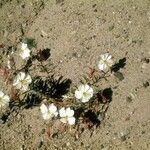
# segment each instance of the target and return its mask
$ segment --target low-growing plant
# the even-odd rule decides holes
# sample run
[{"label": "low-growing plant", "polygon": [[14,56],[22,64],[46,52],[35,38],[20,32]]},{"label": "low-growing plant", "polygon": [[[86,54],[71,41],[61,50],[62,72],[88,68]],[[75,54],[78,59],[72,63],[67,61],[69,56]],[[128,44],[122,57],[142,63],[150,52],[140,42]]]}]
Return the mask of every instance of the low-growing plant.
[{"label": "low-growing plant", "polygon": [[[43,61],[47,61],[50,56],[50,49],[46,48],[47,49],[40,50],[35,54],[32,53],[32,47],[36,46],[35,40],[27,39],[26,38],[25,43],[21,43],[19,52],[19,56],[24,60],[24,64],[20,69],[16,69],[15,65],[16,63],[14,58],[13,53],[9,54],[9,58],[7,66],[0,68],[0,75],[5,77],[5,84],[11,86],[10,97],[6,95],[0,90],[0,107],[6,106],[10,103],[12,108],[16,103],[18,107],[29,108],[35,106],[40,107],[41,115],[47,124],[48,126],[48,135],[52,137],[56,134],[55,132],[50,132],[50,128],[58,128],[57,134],[66,132],[71,130],[67,129],[75,129],[74,135],[77,140],[85,128],[91,129],[95,126],[98,127],[103,119],[111,101],[113,92],[111,88],[101,89],[99,85],[99,82],[104,79],[106,80],[110,77],[113,72],[119,71],[118,63],[114,63],[112,56],[108,53],[103,54],[101,55],[96,68],[89,67],[89,73],[85,74],[81,79],[80,83],[76,85],[71,85],[71,80],[65,79],[61,76],[56,78],[55,73],[49,70],[49,68],[45,65],[43,65]],[[40,69],[38,68],[42,68],[41,70],[44,74],[44,76],[35,73]],[[59,122],[59,126],[55,126],[56,122]],[[39,63],[34,63],[36,61]],[[32,71],[34,73],[32,76]],[[125,64],[125,58],[124,61]]]}]

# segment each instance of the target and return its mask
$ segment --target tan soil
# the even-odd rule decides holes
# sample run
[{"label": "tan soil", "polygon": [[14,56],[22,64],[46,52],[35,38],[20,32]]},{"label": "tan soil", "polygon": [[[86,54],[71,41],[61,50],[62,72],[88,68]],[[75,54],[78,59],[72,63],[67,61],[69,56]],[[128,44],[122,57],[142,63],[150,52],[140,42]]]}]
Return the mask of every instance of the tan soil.
[{"label": "tan soil", "polygon": [[[150,0],[91,0],[63,0],[52,1],[42,0],[2,0],[0,3],[0,44],[5,44],[5,49],[1,48],[1,57],[3,57],[2,50],[5,50],[12,46],[17,46],[24,37],[31,37],[36,39],[38,49],[51,48],[51,61],[55,67],[54,71],[66,78],[71,79],[73,83],[77,84],[80,77],[86,73],[89,67],[97,66],[97,62],[100,54],[107,52],[113,55],[114,60],[118,61],[119,59],[126,58],[126,64],[124,68],[120,69],[124,76],[122,82],[112,75],[107,81],[101,81],[101,88],[111,87],[113,91],[112,101],[107,112],[106,117],[98,129],[90,137],[90,131],[85,131],[77,141],[69,134],[62,135],[58,138],[49,138],[45,132],[46,126],[40,114],[39,107],[35,107],[27,109],[20,109],[16,112],[12,112],[5,124],[1,119],[0,126],[0,150],[39,150],[37,149],[46,150],[67,150],[75,149],[92,150],[150,150],[150,86],[145,86],[145,82],[150,83],[150,64],[148,60],[150,56]],[[2,77],[0,77],[0,89],[8,90],[4,85]]]}]

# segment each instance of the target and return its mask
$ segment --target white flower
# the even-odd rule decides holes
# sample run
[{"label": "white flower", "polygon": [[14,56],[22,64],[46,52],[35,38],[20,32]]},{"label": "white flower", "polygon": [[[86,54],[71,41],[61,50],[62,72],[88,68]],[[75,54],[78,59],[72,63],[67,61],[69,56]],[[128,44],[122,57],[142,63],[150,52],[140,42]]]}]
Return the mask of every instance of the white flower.
[{"label": "white flower", "polygon": [[20,89],[22,91],[27,91],[29,87],[29,85],[32,81],[31,77],[28,73],[27,75],[23,72],[22,72],[18,73],[18,74],[14,80],[13,82],[13,86],[17,87],[16,88],[16,89]]},{"label": "white flower", "polygon": [[66,110],[64,107],[59,110],[59,114],[61,118],[60,121],[64,123],[68,123],[70,125],[76,124],[75,123],[74,110],[70,109],[70,108],[69,106]]},{"label": "white flower", "polygon": [[98,65],[99,69],[103,71],[107,71],[109,67],[110,68],[113,64],[112,56],[109,54],[108,53],[100,55],[100,59]]},{"label": "white flower", "polygon": [[76,98],[81,100],[81,102],[86,103],[84,102],[88,102],[93,95],[93,90],[88,84],[82,85],[84,84],[80,85],[76,91],[75,92],[75,96]]},{"label": "white flower", "polygon": [[0,108],[4,106],[8,106],[9,104],[10,99],[8,95],[5,95],[1,90],[0,93]]},{"label": "white flower", "polygon": [[21,48],[20,55],[22,58],[23,59],[28,59],[30,56],[30,52],[31,52],[27,45],[28,44],[22,43]]},{"label": "white flower", "polygon": [[44,119],[47,120],[52,119],[52,118],[57,116],[58,115],[57,108],[53,103],[48,106],[50,107],[48,107],[44,104],[41,105],[40,108],[42,114]]}]

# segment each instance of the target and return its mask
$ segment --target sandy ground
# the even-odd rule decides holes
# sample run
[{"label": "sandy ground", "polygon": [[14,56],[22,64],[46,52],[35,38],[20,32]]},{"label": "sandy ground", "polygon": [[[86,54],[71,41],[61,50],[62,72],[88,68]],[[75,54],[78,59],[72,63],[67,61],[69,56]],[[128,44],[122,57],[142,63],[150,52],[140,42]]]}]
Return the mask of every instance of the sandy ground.
[{"label": "sandy ground", "polygon": [[[12,48],[18,45],[23,37],[31,37],[35,39],[37,43],[37,49],[51,48],[51,61],[54,66],[54,71],[66,78],[71,79],[73,83],[77,84],[81,76],[87,72],[88,67],[97,67],[97,62],[100,54],[108,52],[112,55],[117,62],[120,59],[126,58],[124,67],[119,70],[124,76],[124,80],[119,80],[113,75],[106,80],[100,82],[101,88],[111,87],[113,91],[112,99],[105,119],[100,126],[91,136],[90,131],[84,131],[80,138],[76,140],[69,134],[62,135],[57,138],[49,138],[45,132],[46,126],[40,114],[39,107],[35,107],[27,109],[18,109],[10,114],[5,123],[2,117],[0,123],[0,150],[39,150],[37,149],[45,150],[71,150],[75,149],[92,150],[150,150],[150,88],[149,84],[150,80],[150,62],[149,64],[150,55],[150,0],[81,0],[77,1],[73,0],[58,0],[54,1],[40,0],[0,0],[0,45],[1,63],[7,59],[5,53]],[[7,90],[4,85],[2,77],[0,77],[0,88]]]}]

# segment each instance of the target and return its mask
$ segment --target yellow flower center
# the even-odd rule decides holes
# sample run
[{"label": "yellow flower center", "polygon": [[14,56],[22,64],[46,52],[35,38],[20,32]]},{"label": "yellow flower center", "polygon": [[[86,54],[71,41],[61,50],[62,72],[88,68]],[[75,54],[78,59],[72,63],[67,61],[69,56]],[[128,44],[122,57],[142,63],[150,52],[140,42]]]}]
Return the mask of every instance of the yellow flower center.
[{"label": "yellow flower center", "polygon": [[83,92],[83,96],[86,97],[87,95],[87,93],[85,92]]}]

